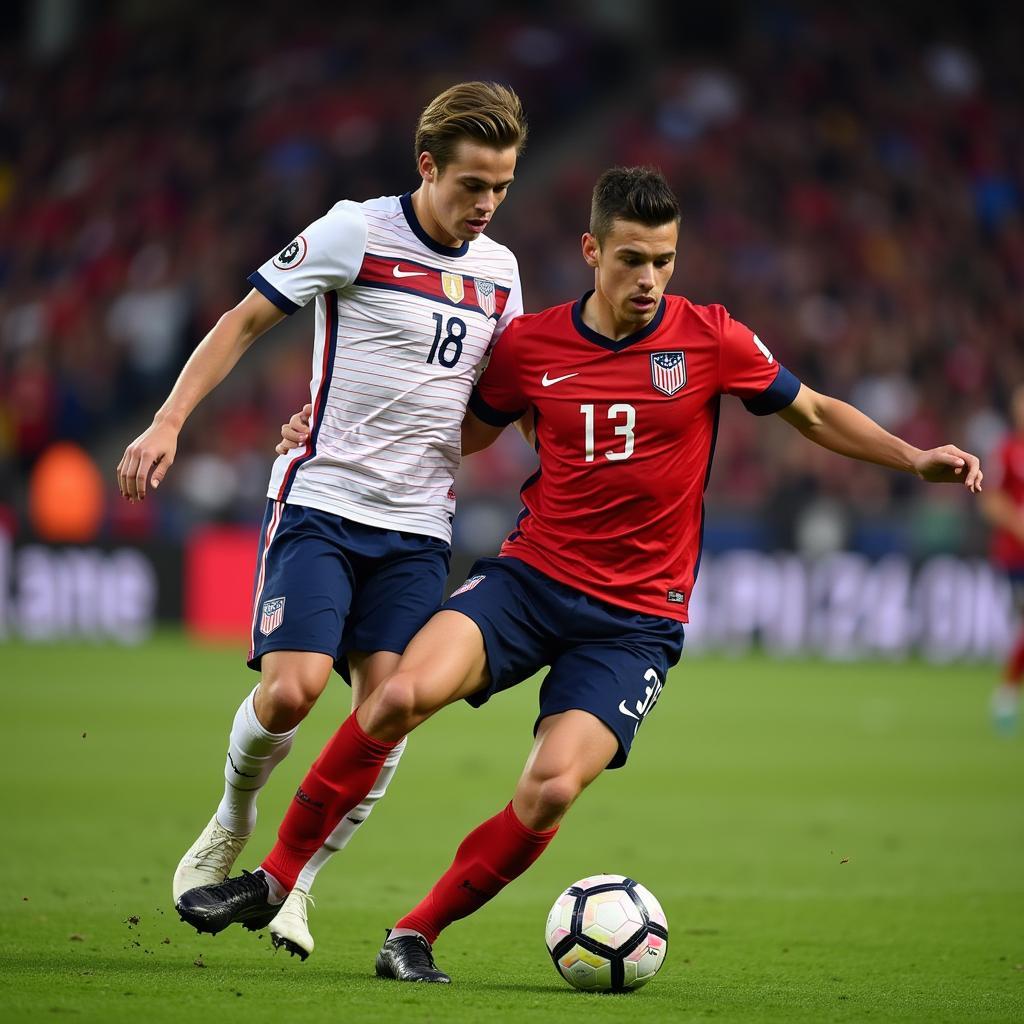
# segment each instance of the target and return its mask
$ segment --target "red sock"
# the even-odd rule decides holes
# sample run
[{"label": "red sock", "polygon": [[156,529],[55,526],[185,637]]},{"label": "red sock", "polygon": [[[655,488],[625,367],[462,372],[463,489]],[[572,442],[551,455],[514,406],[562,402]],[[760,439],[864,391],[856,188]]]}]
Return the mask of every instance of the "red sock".
[{"label": "red sock", "polygon": [[533,864],[557,832],[557,827],[542,833],[529,829],[518,819],[510,803],[499,813],[479,826],[464,839],[450,868],[436,883],[421,903],[398,922],[395,927],[412,929],[424,935],[432,945],[447,925],[474,912]]},{"label": "red sock", "polygon": [[365,798],[379,775],[384,760],[397,743],[376,740],[361,729],[353,712],[328,742],[302,782],[279,828],[277,843],[261,866],[290,891],[301,870],[345,815]]},{"label": "red sock", "polygon": [[1020,686],[1022,677],[1024,673],[1024,629],[1018,635],[1005,669],[1005,682],[1011,685]]}]

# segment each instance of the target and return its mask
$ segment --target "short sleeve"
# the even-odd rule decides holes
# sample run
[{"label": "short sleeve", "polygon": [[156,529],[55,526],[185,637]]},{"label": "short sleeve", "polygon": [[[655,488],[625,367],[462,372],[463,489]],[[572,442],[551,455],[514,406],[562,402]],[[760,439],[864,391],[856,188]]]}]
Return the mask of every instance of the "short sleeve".
[{"label": "short sleeve", "polygon": [[747,409],[756,415],[767,415],[784,409],[794,401],[800,388],[800,381],[776,360],[770,351],[748,327],[732,318],[723,308],[720,347],[721,390],[725,393],[734,395],[742,399]]},{"label": "short sleeve", "polygon": [[512,283],[507,301],[493,333],[492,340],[492,347],[503,333],[513,319],[521,315],[524,311],[521,284],[517,261],[513,268],[513,278]]},{"label": "short sleeve", "polygon": [[505,426],[519,419],[530,405],[521,390],[514,351],[519,333],[513,325],[504,332],[492,351],[488,365],[473,390],[468,407],[479,419],[493,426]]},{"label": "short sleeve", "polygon": [[366,222],[361,206],[348,200],[338,203],[325,215],[312,223],[280,252],[248,277],[250,284],[285,313],[293,313],[319,294],[346,286],[355,280],[363,261],[367,236]]}]

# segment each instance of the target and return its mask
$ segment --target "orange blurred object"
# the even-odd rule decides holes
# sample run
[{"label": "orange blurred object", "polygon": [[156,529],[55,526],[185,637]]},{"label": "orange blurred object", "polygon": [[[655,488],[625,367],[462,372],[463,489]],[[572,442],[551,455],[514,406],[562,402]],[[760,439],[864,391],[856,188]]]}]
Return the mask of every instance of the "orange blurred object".
[{"label": "orange blurred object", "polygon": [[34,532],[42,539],[54,542],[89,542],[97,536],[103,519],[105,499],[104,489],[100,473],[92,458],[79,446],[70,442],[59,442],[49,447],[35,464],[29,484],[29,517]]}]

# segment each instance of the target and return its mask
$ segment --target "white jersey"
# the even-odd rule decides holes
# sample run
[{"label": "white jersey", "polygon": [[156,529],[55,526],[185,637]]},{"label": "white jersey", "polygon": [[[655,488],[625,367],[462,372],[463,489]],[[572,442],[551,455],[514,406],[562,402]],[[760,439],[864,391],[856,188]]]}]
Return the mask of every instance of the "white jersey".
[{"label": "white jersey", "polygon": [[326,511],[364,524],[450,540],[455,504],[453,477],[461,458],[461,423],[474,382],[489,351],[509,321],[523,311],[517,263],[510,249],[484,236],[455,248],[440,245],[422,230],[408,195],[360,202],[342,201],[301,233],[292,243],[248,278],[252,285],[283,311],[292,313],[315,297],[317,305],[310,391],[313,410],[309,442],[275,461],[267,495],[273,499]]}]

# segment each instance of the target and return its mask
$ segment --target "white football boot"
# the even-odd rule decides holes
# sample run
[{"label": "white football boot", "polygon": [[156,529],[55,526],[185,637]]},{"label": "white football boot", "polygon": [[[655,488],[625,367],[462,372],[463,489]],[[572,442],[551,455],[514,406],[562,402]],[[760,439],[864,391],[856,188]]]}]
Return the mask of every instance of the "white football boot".
[{"label": "white football boot", "polygon": [[291,956],[297,955],[303,962],[314,950],[314,940],[309,930],[307,918],[309,907],[316,907],[310,893],[296,887],[291,891],[269,926],[273,945],[276,949],[285,948]]},{"label": "white football boot", "polygon": [[251,834],[237,835],[222,827],[214,816],[182,858],[177,867],[172,881],[172,893],[175,904],[185,892],[197,887],[221,883],[225,880]]}]

